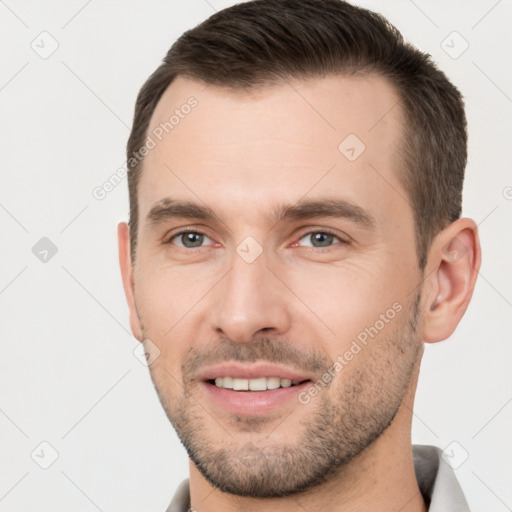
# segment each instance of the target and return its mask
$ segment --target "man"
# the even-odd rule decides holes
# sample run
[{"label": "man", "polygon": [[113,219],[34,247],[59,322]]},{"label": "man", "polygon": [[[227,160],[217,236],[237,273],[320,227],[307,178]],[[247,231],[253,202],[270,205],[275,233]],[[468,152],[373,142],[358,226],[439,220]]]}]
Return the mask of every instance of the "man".
[{"label": "man", "polygon": [[167,511],[278,511],[305,510],[412,511],[470,510],[452,471],[441,459],[438,447],[411,446],[411,417],[423,346],[450,337],[468,306],[480,264],[480,250],[475,222],[459,216],[466,155],[466,124],[462,96],[428,57],[404,42],[399,32],[380,16],[338,0],[256,0],[225,9],[182,35],[139,93],[132,132],[128,144],[130,223],[118,225],[120,262],[133,335],[145,345],[151,376],[163,406],[190,458],[190,478],[179,487]]}]

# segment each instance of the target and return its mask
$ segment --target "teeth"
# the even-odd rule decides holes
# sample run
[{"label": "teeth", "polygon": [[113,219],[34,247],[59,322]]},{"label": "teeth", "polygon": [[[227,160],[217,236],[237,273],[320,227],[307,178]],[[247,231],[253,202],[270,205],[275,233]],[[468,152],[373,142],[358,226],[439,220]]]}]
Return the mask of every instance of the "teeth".
[{"label": "teeth", "polygon": [[280,387],[280,378],[274,377],[270,377],[266,379],[267,381],[267,389],[276,389]]},{"label": "teeth", "polygon": [[251,379],[247,379],[227,377],[217,377],[215,380],[215,385],[222,388],[231,389],[238,391],[261,391],[277,389],[280,387],[287,388],[299,384],[300,381],[285,379],[281,379],[277,377],[264,377]]},{"label": "teeth", "polygon": [[248,388],[252,391],[263,391],[267,389],[267,378],[264,377],[260,378],[252,379],[248,380]]},{"label": "teeth", "polygon": [[232,385],[232,389],[235,390],[248,390],[249,388],[249,380],[245,379],[233,378]]}]

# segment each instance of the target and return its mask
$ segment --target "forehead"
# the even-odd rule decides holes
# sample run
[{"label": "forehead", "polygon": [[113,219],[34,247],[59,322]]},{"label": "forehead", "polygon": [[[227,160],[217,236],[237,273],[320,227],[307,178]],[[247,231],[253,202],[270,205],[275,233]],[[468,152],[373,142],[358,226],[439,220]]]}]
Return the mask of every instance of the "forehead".
[{"label": "forehead", "polygon": [[216,211],[229,215],[241,209],[248,211],[248,205],[268,207],[283,201],[293,203],[306,194],[320,197],[326,193],[358,197],[373,204],[376,194],[380,196],[382,206],[392,206],[398,195],[406,196],[398,179],[399,153],[402,125],[402,115],[398,97],[392,85],[379,76],[334,76],[316,79],[290,80],[255,91],[240,91],[208,85],[178,76],[162,96],[151,119],[147,134],[153,147],[145,157],[139,189],[139,214],[142,219],[155,203],[170,195],[206,203]]}]

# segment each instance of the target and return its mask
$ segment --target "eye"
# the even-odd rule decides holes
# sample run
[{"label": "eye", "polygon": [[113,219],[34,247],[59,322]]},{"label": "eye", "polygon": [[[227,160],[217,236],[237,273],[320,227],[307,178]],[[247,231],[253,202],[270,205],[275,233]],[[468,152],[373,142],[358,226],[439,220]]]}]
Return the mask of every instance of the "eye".
[{"label": "eye", "polygon": [[167,243],[171,243],[179,247],[188,248],[194,248],[201,247],[205,241],[213,242],[207,235],[198,231],[189,230],[185,231],[182,231],[174,235],[169,239]]},{"label": "eye", "polygon": [[302,245],[307,247],[320,248],[326,248],[331,246],[339,242],[344,244],[348,243],[336,235],[327,231],[320,230],[318,231],[312,231],[307,233],[301,237],[297,244],[298,245]]}]

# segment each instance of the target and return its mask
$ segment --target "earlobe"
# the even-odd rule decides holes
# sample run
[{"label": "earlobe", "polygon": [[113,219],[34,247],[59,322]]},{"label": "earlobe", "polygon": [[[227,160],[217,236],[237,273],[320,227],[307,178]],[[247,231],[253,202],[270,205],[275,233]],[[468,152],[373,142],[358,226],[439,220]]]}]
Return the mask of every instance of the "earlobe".
[{"label": "earlobe", "polygon": [[441,341],[447,338],[452,334],[465,312],[471,298],[480,266],[481,253],[476,224],[470,219],[463,218],[454,222],[439,234],[435,239],[432,244],[427,265],[428,273],[428,286],[424,286],[428,293],[427,302],[430,306],[424,315],[423,332],[423,341],[431,343]]},{"label": "earlobe", "polygon": [[134,336],[137,340],[142,341],[143,337],[141,323],[136,306],[135,299],[134,267],[131,260],[130,245],[130,234],[128,225],[123,222],[118,224],[118,238],[119,260],[124,290],[129,309],[130,323],[131,330]]}]

